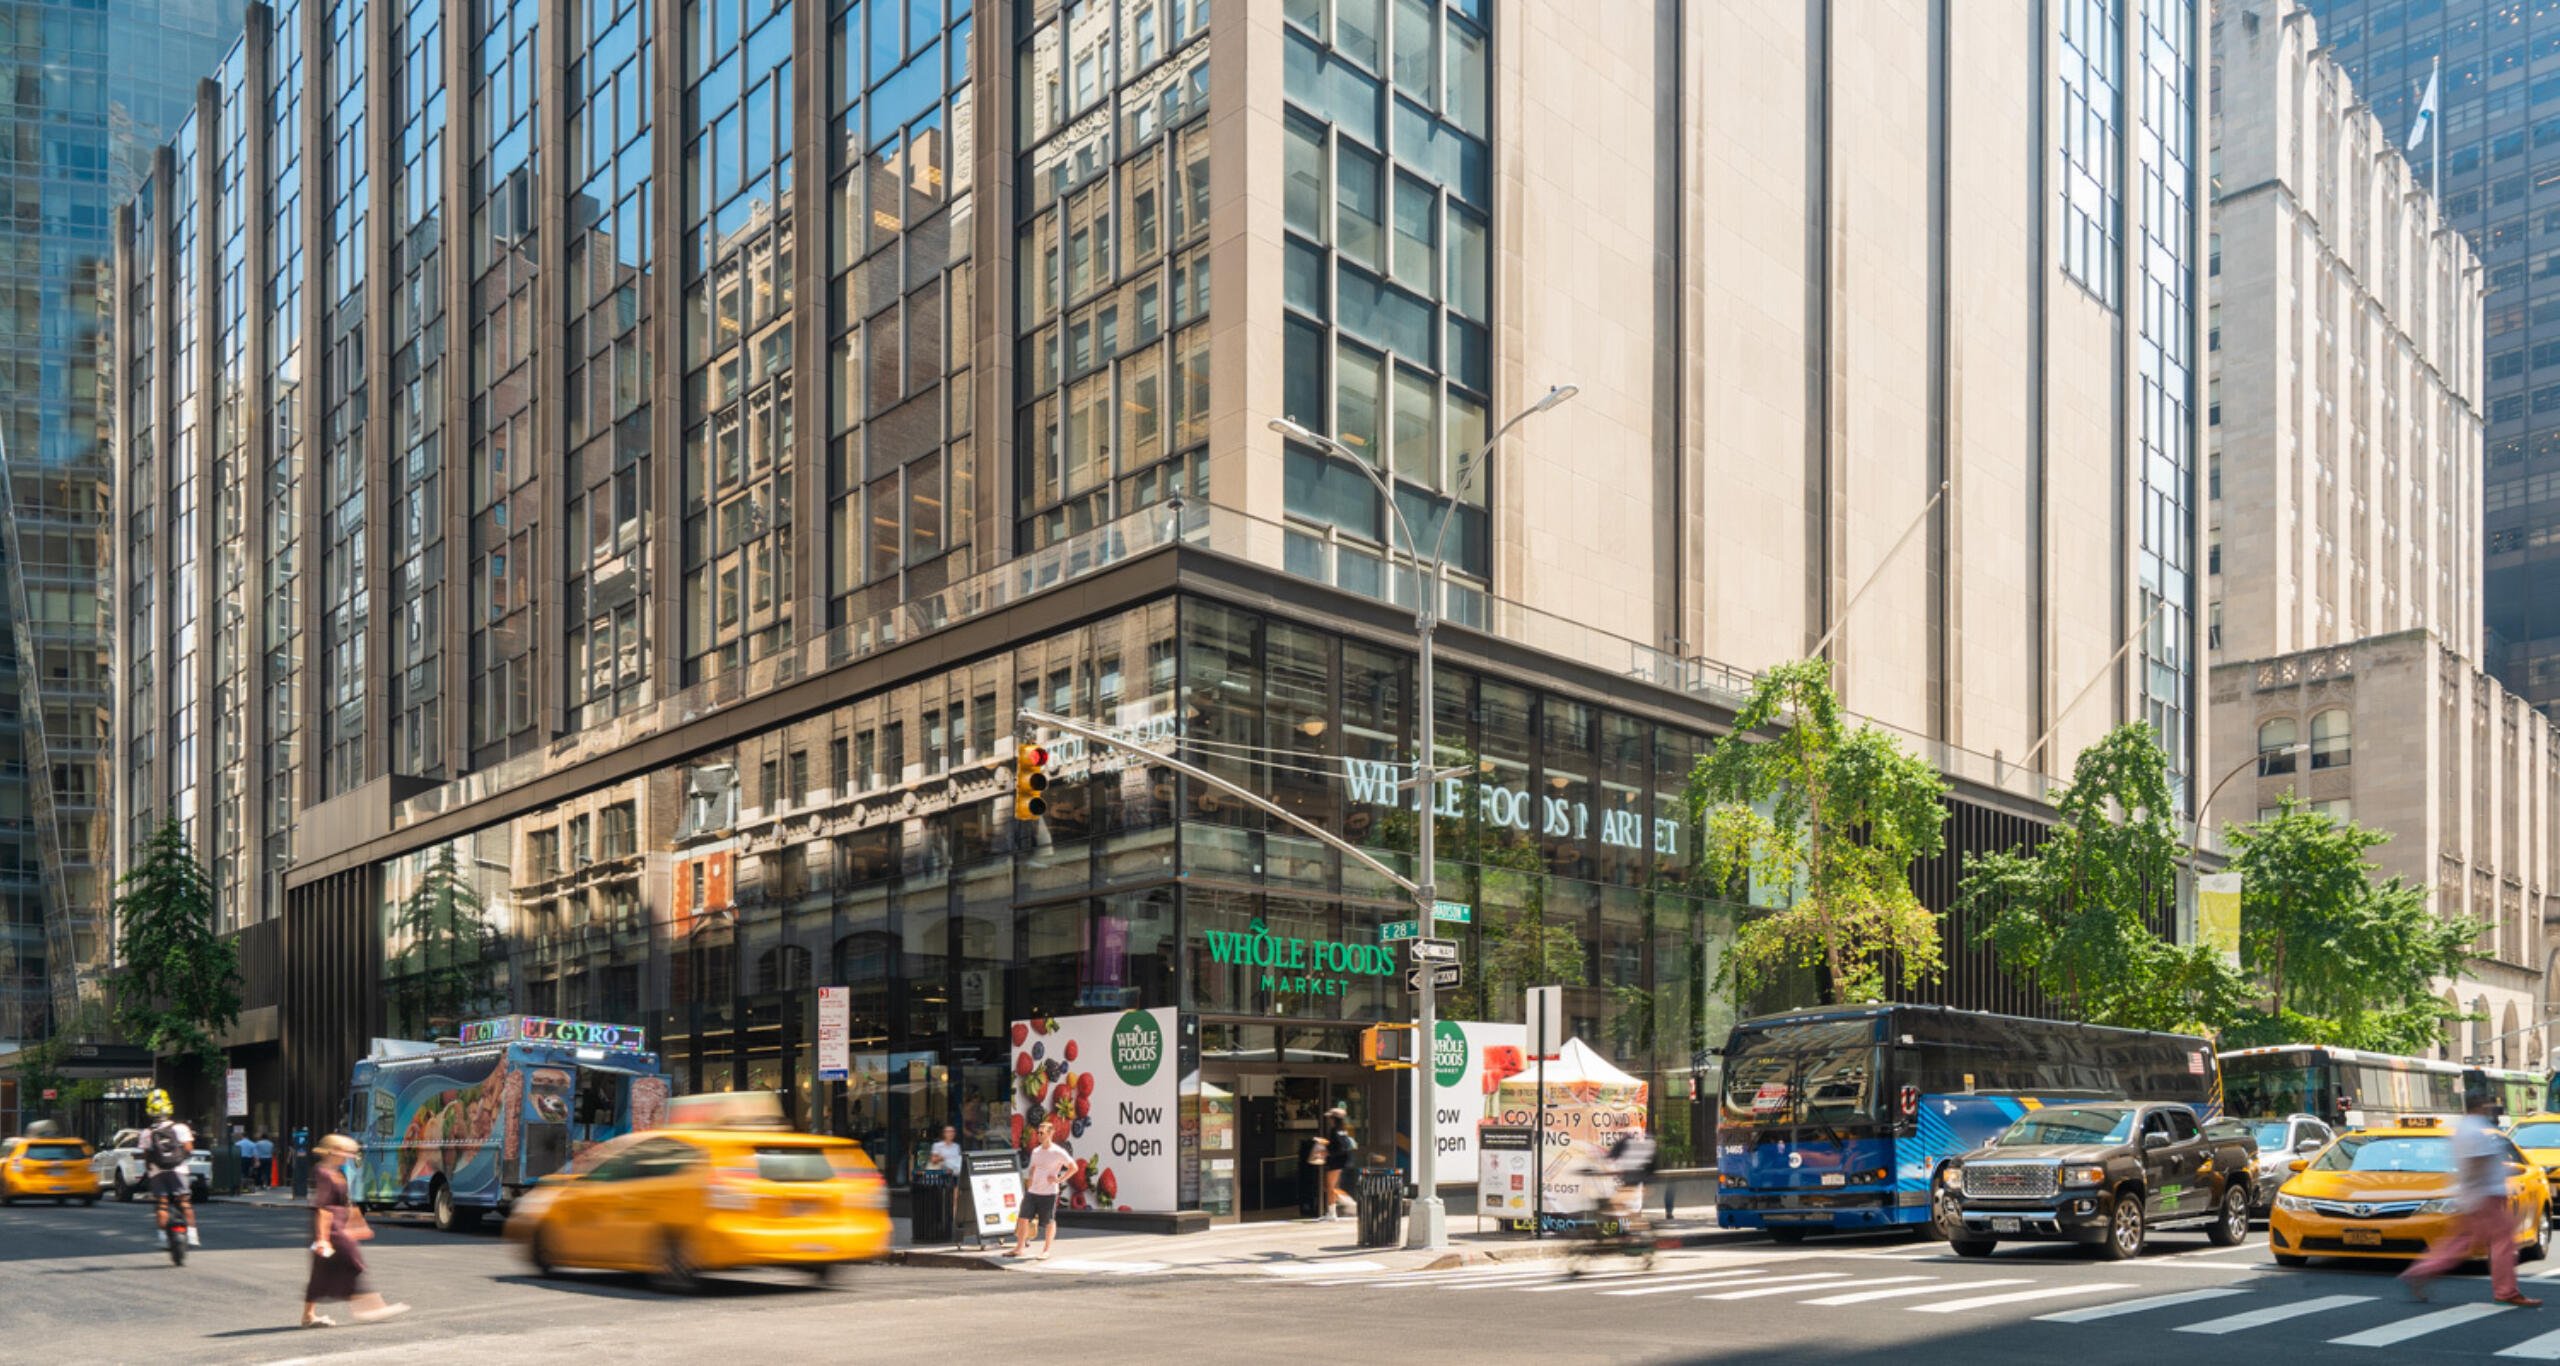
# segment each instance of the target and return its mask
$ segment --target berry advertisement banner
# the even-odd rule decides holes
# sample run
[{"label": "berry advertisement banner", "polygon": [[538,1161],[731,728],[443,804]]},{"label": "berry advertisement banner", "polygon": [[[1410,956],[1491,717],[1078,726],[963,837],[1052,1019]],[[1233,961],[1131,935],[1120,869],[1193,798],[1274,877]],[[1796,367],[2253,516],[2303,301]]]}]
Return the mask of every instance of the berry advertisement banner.
[{"label": "berry advertisement banner", "polygon": [[1079,1161],[1060,1197],[1062,1209],[1168,1212],[1176,1208],[1179,1077],[1176,1011],[1163,1008],[1019,1020],[1010,1025],[1011,1131],[1016,1147],[1030,1147],[1043,1126]]}]

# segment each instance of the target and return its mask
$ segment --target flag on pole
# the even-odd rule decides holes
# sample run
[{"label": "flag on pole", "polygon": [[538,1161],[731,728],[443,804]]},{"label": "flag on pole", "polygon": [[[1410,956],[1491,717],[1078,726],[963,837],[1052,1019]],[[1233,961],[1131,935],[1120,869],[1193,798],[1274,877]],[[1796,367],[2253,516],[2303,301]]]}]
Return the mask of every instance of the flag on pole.
[{"label": "flag on pole", "polygon": [[2424,90],[2408,139],[2408,149],[2413,152],[2425,144],[2432,132],[2438,116],[2440,56],[2431,67],[2429,80]]}]

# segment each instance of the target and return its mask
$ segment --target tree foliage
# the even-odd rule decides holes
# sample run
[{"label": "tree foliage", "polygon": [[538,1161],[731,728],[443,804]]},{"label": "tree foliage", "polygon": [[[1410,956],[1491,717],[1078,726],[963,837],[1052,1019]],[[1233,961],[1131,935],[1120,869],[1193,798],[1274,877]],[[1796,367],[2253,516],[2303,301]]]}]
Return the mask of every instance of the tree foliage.
[{"label": "tree foliage", "polygon": [[396,1017],[405,1028],[447,1032],[473,1011],[495,1006],[497,995],[497,968],[503,952],[488,918],[485,898],[463,873],[456,848],[449,843],[438,850],[411,891],[396,907],[392,926],[396,948],[385,968]]},{"label": "tree foliage", "polygon": [[1913,981],[1933,977],[1944,962],[1936,917],[1919,900],[1908,882],[1912,862],[1942,850],[1946,785],[1936,769],[1872,726],[1849,727],[1832,686],[1828,660],[1811,659],[1780,666],[1762,675],[1729,735],[1710,744],[1690,775],[1686,795],[1708,874],[1721,885],[1748,878],[1789,889],[1783,906],[1742,920],[1719,977],[1741,995],[1793,968],[1820,967],[1832,1003],[1880,999],[1891,962]]},{"label": "tree foliage", "polygon": [[2120,726],[2077,758],[2071,781],[2055,793],[2056,825],[2038,847],[1979,854],[1968,862],[1959,889],[1958,912],[2007,971],[2034,983],[2076,1020],[2123,1027],[2208,1032],[2246,1008],[2247,985],[2210,947],[2176,945],[2154,931],[2151,923],[2174,904],[2180,838],[2164,752],[2147,722]]},{"label": "tree foliage", "polygon": [[225,1058],[217,1037],[236,1021],[240,1006],[238,958],[236,943],[220,932],[210,882],[175,821],[163,824],[142,847],[137,864],[119,880],[115,906],[118,966],[108,980],[115,1021],[133,1041],[190,1062],[206,1079],[219,1077]]},{"label": "tree foliage", "polygon": [[2234,1023],[2234,1038],[2252,1042],[2309,1042],[2402,1053],[2431,1048],[2450,1012],[2432,993],[2433,980],[2459,974],[2485,925],[2467,918],[2440,918],[2428,908],[2425,891],[2398,878],[2377,882],[2367,853],[2391,837],[2303,806],[2289,793],[2275,816],[2229,829],[2234,869],[2242,875],[2242,962],[2274,1008],[2249,1011]]}]

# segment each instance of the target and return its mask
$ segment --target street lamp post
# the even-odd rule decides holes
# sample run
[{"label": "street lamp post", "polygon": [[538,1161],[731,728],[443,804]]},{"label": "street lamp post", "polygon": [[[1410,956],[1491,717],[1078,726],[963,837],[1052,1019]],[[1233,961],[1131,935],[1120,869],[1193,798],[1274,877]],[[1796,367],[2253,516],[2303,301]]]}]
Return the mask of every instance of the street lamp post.
[{"label": "street lamp post", "polygon": [[[2180,911],[2182,920],[2200,906],[2201,849],[2202,825],[2208,817],[2212,803],[2224,786],[2245,771],[2262,764],[2269,756],[2298,754],[2308,750],[2308,744],[2298,742],[2285,746],[2257,751],[2221,776],[2207,791],[2192,813],[2186,859],[2188,882],[2195,887],[2193,906],[2181,904]],[[2192,939],[2195,926],[2182,924],[2178,930]]]},{"label": "street lamp post", "polygon": [[[1419,816],[1415,886],[1418,931],[1427,933],[1434,924],[1436,885],[1435,835],[1437,774],[1433,667],[1447,529],[1456,516],[1456,491],[1462,488],[1469,468],[1490,456],[1507,432],[1531,416],[1551,410],[1579,393],[1575,384],[1554,385],[1538,402],[1501,424],[1479,449],[1460,460],[1452,472],[1452,505],[1441,516],[1426,570],[1422,549],[1397,504],[1393,488],[1370,461],[1340,442],[1283,417],[1270,420],[1269,428],[1287,438],[1323,449],[1350,462],[1380,491],[1394,526],[1402,529],[1416,578],[1418,752],[1414,778]],[[1405,1246],[1433,1250],[1447,1247],[1446,1208],[1437,1193],[1437,1132],[1432,1084],[1437,992],[1426,975],[1416,995],[1413,1101],[1413,1171],[1416,1193]]]}]

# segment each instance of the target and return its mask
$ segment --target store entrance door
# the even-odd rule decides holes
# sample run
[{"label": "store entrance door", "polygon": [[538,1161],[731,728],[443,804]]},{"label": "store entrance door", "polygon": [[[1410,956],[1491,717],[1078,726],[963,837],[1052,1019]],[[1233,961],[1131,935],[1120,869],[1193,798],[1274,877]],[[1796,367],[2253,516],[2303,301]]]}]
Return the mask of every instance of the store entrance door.
[{"label": "store entrance door", "polygon": [[[1299,1064],[1283,1065],[1231,1064],[1203,1069],[1204,1087],[1233,1096],[1233,1188],[1226,1201],[1205,1201],[1213,1215],[1245,1221],[1310,1217],[1320,1213],[1321,1175],[1304,1160],[1307,1146],[1324,1131],[1324,1116],[1330,1108],[1342,1108],[1360,1148],[1354,1167],[1374,1159],[1391,1161],[1395,1143],[1394,1092],[1380,1075],[1354,1065]],[[1225,1156],[1204,1144],[1204,1160]]]}]

